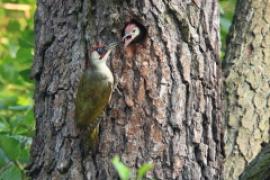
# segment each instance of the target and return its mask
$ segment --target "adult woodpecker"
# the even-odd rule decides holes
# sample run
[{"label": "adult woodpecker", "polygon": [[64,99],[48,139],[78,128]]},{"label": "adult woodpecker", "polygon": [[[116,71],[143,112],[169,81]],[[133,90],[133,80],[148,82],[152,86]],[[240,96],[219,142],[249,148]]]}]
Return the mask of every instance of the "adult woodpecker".
[{"label": "adult woodpecker", "polygon": [[91,51],[90,58],[88,64],[88,66],[82,76],[79,83],[78,91],[75,102],[76,107],[75,114],[77,121],[77,125],[81,128],[89,128],[90,141],[89,143],[92,148],[98,143],[99,123],[98,116],[100,116],[110,99],[113,89],[114,79],[111,71],[107,65],[106,62],[113,48],[117,46],[117,43],[113,43],[108,46],[98,45],[94,47]]},{"label": "adult woodpecker", "polygon": [[147,30],[146,29],[143,25],[134,19],[132,19],[126,23],[122,31],[122,40],[124,43],[124,47],[127,52],[127,53],[132,55],[135,53],[137,44],[143,44],[145,40],[147,34]]}]

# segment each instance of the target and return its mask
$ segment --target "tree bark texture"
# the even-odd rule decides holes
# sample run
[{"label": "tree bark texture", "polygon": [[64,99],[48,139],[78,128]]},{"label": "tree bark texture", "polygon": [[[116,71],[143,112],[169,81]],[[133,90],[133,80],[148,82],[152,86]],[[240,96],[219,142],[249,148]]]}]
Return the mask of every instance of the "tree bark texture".
[{"label": "tree bark texture", "polygon": [[263,147],[254,160],[251,161],[245,169],[239,178],[241,180],[266,180],[270,179],[270,165],[269,167],[270,161],[270,145],[266,145],[268,146]]},{"label": "tree bark texture", "polygon": [[[222,178],[223,143],[221,118],[222,119],[221,87],[222,85],[219,61],[219,22],[218,5],[216,0],[171,1],[155,0],[128,1],[108,0],[91,1],[87,0],[78,1],[72,0],[39,0],[37,5],[36,20],[36,51],[32,74],[36,81],[35,104],[35,116],[37,124],[37,133],[32,146],[32,163],[28,174],[34,179],[117,179],[117,175],[111,163],[113,155],[119,154],[123,162],[134,170],[145,162],[153,162],[154,170],[148,173],[146,177],[158,179],[218,179]],[[121,39],[121,31],[125,22],[130,18],[138,19],[148,28],[148,35],[145,44],[137,46],[135,57],[127,57],[121,48],[116,50],[110,62],[110,66],[118,82],[118,91],[114,92],[111,101],[101,119],[98,151],[94,153],[83,153],[82,148],[81,132],[76,127],[74,99],[76,95],[79,80],[84,68],[88,49],[99,39],[108,44]]]},{"label": "tree bark texture", "polygon": [[225,61],[225,66],[226,76],[225,80],[226,88],[226,124],[227,126],[225,138],[225,152],[226,156],[225,169],[225,179],[237,179],[244,169],[247,164],[261,151],[261,143],[269,141],[269,120],[270,116],[269,105],[269,100],[270,56],[270,33],[269,29],[270,19],[270,0],[239,0],[236,8],[236,12],[230,34],[230,40],[226,54]]}]

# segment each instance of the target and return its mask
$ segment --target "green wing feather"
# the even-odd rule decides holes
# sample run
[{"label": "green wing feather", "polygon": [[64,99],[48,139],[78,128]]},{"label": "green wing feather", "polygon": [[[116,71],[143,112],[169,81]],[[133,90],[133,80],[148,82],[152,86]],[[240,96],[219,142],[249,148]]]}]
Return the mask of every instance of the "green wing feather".
[{"label": "green wing feather", "polygon": [[104,74],[98,72],[87,70],[82,76],[79,86],[75,104],[76,104],[76,114],[77,122],[80,127],[90,127],[90,131],[94,131],[94,130],[98,125],[99,123],[97,118],[101,114],[108,103],[111,95],[113,85],[111,81],[110,83],[107,78]]}]

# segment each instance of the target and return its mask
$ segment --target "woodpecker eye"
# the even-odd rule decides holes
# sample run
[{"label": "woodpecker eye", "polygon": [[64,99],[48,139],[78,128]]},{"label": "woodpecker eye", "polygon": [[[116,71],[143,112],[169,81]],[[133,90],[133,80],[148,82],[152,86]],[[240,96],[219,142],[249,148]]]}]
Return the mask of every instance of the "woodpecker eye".
[{"label": "woodpecker eye", "polygon": [[107,50],[103,47],[99,47],[101,48],[97,48],[96,51],[99,52],[97,53],[101,55],[105,53],[106,51]]}]

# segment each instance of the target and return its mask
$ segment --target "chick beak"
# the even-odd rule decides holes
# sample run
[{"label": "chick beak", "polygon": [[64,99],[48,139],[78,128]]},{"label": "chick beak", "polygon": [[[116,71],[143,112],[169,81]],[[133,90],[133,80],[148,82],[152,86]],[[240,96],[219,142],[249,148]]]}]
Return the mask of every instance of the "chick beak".
[{"label": "chick beak", "polygon": [[122,37],[122,41],[125,41],[126,38],[128,38],[128,36],[131,36],[131,33],[124,33],[126,34]]},{"label": "chick beak", "polygon": [[132,37],[132,33],[129,33],[125,34],[125,35],[122,39],[123,42],[124,40],[124,47],[126,48],[131,42],[133,38]]}]

